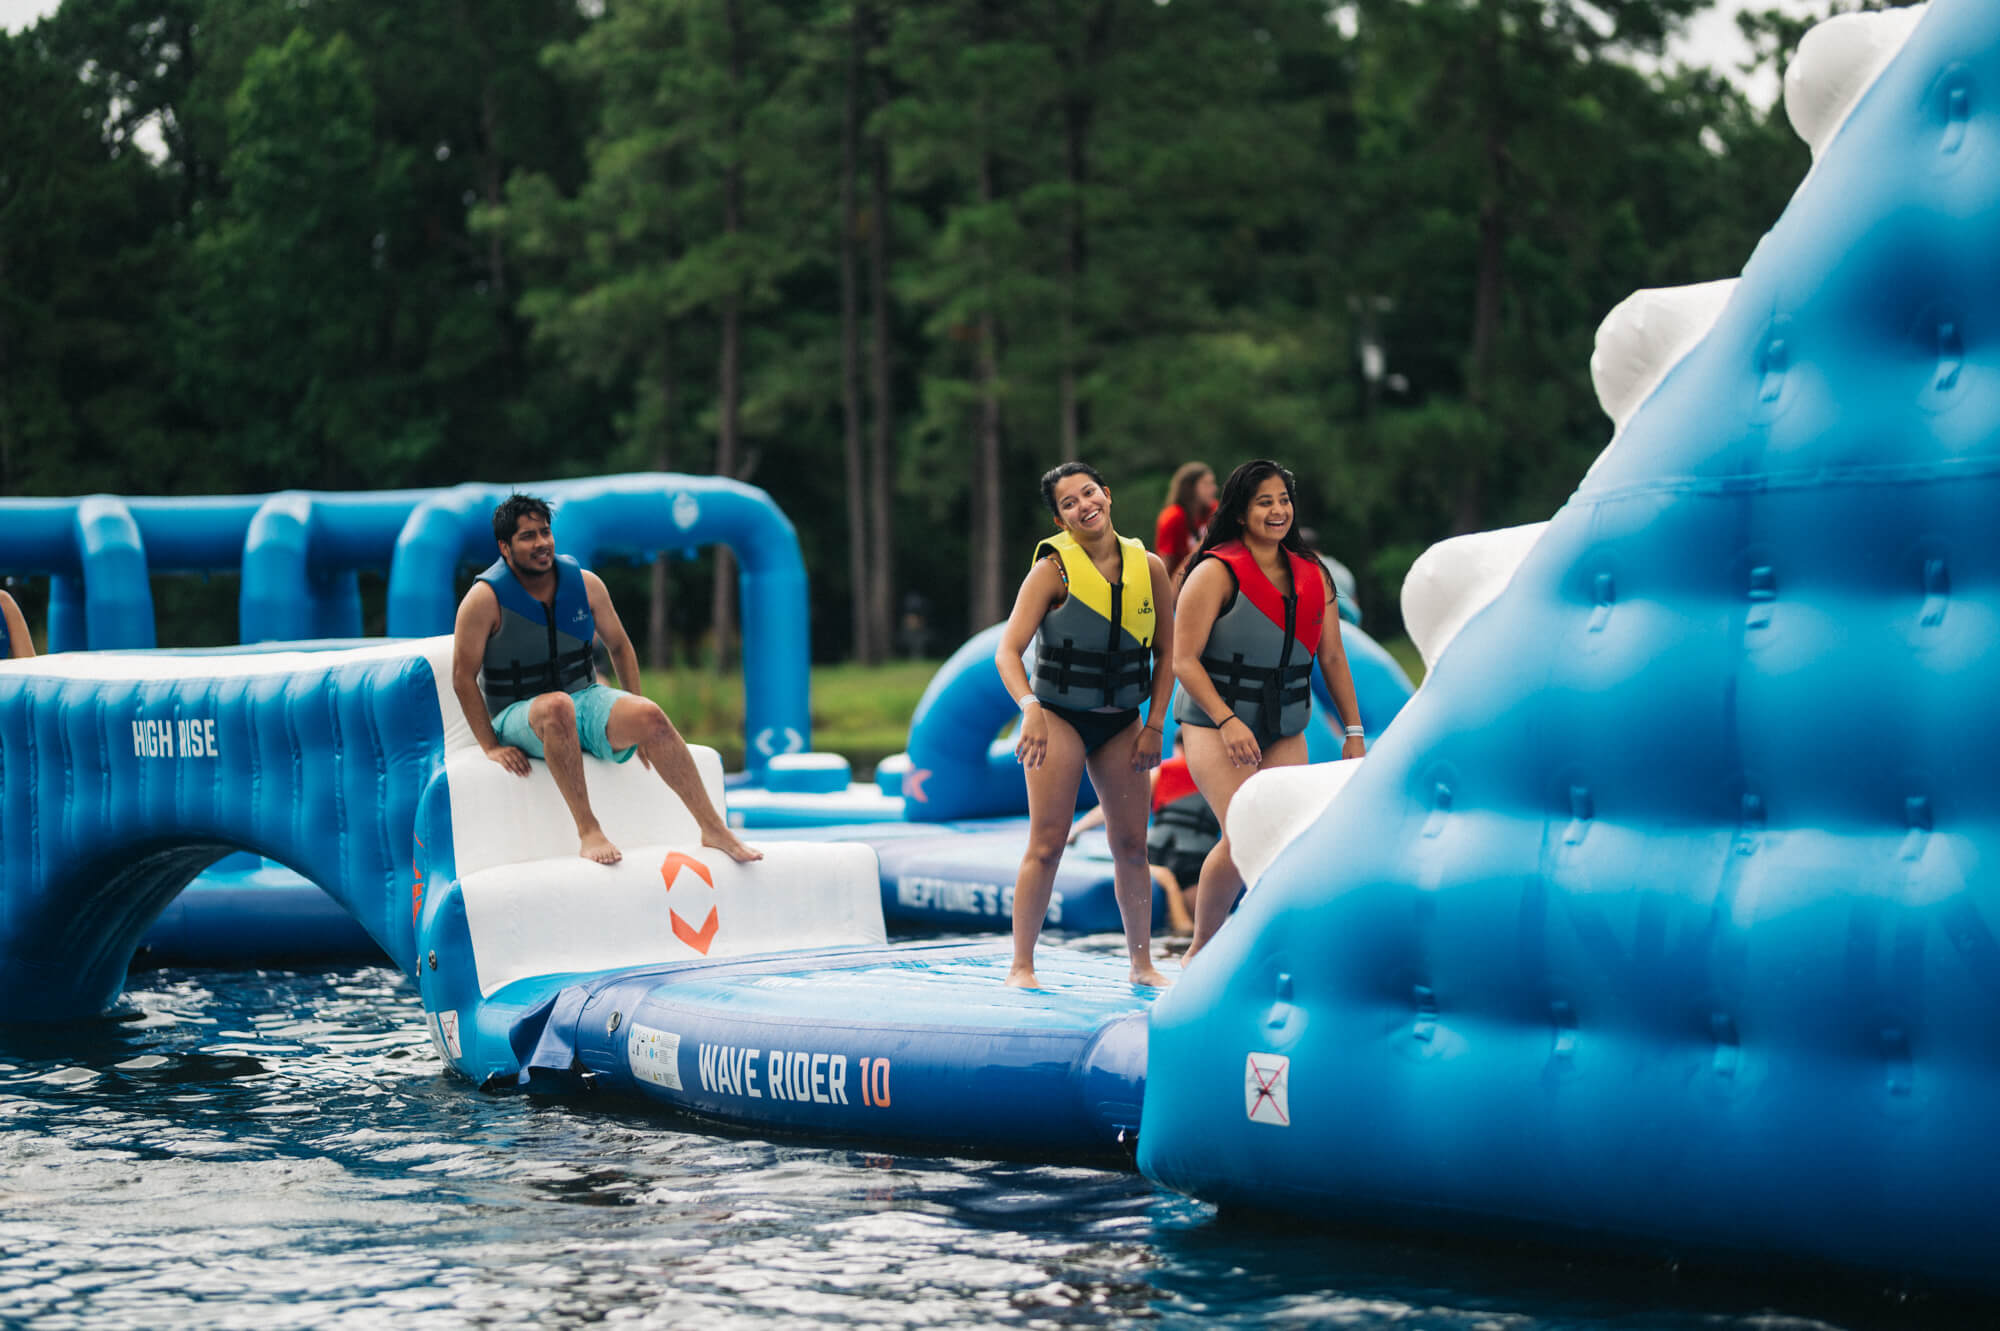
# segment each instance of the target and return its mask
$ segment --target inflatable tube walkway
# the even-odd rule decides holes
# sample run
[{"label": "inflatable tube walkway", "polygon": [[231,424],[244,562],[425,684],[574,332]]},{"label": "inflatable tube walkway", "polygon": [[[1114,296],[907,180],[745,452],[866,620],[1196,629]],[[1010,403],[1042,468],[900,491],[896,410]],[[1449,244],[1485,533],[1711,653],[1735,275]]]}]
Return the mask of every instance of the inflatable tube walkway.
[{"label": "inflatable tube walkway", "polygon": [[[1787,103],[1818,160],[1731,293],[1646,293],[1600,334],[1600,388],[1619,428],[1612,444],[1488,606],[1467,619],[1402,717],[1309,829],[1274,856],[1241,910],[1156,1008],[1139,1165],[1157,1181],[1227,1205],[1757,1263],[1832,1264],[1884,1278],[2000,1292],[2000,1158],[1989,1138],[2000,1113],[2000,730],[1988,679],[2000,612],[2000,246],[2000,8],[1986,0],[1936,0],[1928,9],[1850,15],[1814,31],[1793,65]],[[1704,309],[1684,342],[1647,341]]]},{"label": "inflatable tube walkway", "polygon": [[[492,563],[491,512],[512,486],[466,485],[449,489],[343,493],[293,491],[270,495],[136,498],[0,499],[0,570],[52,579],[47,633],[50,651],[152,648],[156,640],[149,576],[162,573],[240,571],[239,630],[243,644],[360,637],[362,626],[357,570],[388,572],[389,634],[414,638],[451,632],[460,569]],[[809,751],[809,610],[803,561],[793,526],[761,489],[716,477],[639,473],[529,484],[556,507],[560,547],[585,563],[647,561],[661,550],[727,544],[739,559],[744,642],[747,766],[760,773],[772,757]]]}]

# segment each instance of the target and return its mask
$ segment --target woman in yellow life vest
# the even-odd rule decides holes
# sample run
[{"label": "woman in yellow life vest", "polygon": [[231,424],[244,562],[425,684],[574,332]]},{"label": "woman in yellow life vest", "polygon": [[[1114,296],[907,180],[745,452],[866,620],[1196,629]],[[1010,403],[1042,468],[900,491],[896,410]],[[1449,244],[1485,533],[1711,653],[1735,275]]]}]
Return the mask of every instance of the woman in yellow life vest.
[{"label": "woman in yellow life vest", "polygon": [[[1041,478],[1042,493],[1060,532],[1040,543],[995,652],[1001,677],[1024,714],[1016,751],[1026,773],[1031,825],[1012,903],[1014,954],[1007,984],[1035,988],[1034,951],[1072,821],[1082,772],[1087,769],[1102,806],[1114,868],[1114,882],[1135,983],[1157,987],[1168,983],[1151,961],[1152,886],[1145,846],[1150,802],[1149,772],[1159,763],[1165,710],[1174,683],[1172,589],[1163,562],[1136,540],[1119,537],[1112,526],[1112,497],[1096,470],[1080,462],[1066,462]],[[1032,641],[1036,644],[1035,678],[1031,681],[1021,659]],[[1150,704],[1143,724],[1139,706]]]}]

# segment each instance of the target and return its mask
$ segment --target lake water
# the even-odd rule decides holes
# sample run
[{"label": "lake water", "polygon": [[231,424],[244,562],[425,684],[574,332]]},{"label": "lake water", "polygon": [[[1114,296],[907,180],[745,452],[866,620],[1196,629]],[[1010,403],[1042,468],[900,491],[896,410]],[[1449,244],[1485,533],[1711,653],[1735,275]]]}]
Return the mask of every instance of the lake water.
[{"label": "lake water", "polygon": [[517,1324],[741,1327],[1213,1325],[1548,1331],[1575,1328],[1755,1328],[1767,1331],[1994,1324],[1975,1310],[1815,1284],[1754,1287],[1735,1279],[1239,1222],[1117,1170],[882,1154],[726,1137],[638,1107],[486,1095],[444,1074],[426,1039],[415,990],[388,967],[309,972],[139,972],[116,1019],[56,1029],[0,1028],[0,1324],[9,1327],[446,1327]]}]

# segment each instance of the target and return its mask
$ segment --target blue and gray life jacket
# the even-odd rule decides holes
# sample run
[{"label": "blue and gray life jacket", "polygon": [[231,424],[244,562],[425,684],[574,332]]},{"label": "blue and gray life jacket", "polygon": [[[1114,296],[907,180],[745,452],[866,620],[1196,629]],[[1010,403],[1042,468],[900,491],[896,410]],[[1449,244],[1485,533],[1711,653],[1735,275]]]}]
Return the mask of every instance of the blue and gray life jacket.
[{"label": "blue and gray life jacket", "polygon": [[526,591],[502,558],[479,575],[479,580],[491,586],[499,603],[502,621],[497,632],[487,641],[480,684],[490,713],[495,716],[512,703],[551,692],[580,693],[595,681],[592,650],[595,631],[581,566],[572,557],[557,555],[553,570],[556,581],[553,605],[546,605]]},{"label": "blue and gray life jacket", "polygon": [[1119,537],[1123,562],[1120,582],[1112,584],[1103,577],[1086,551],[1065,531],[1038,544],[1035,560],[1052,553],[1059,558],[1068,590],[1066,600],[1045,614],[1038,631],[1033,693],[1045,703],[1080,710],[1139,707],[1149,696],[1152,679],[1152,644],[1157,624],[1148,556],[1142,541]]}]

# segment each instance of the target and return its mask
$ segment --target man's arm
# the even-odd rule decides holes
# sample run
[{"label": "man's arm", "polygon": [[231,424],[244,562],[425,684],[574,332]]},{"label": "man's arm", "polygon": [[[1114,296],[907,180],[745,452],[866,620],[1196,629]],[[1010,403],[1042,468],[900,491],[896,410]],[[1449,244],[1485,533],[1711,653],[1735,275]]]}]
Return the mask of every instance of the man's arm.
[{"label": "man's arm", "polygon": [[642,694],[642,683],[636,651],[614,607],[606,587],[595,573],[585,570],[583,576],[591,612],[595,622],[597,636],[603,641],[622,690],[637,695]]},{"label": "man's arm", "polygon": [[4,616],[9,640],[9,655],[14,658],[23,658],[35,656],[35,650],[25,618],[9,593],[0,592],[0,616]]},{"label": "man's arm", "polygon": [[526,775],[530,769],[527,755],[518,748],[502,744],[493,730],[492,720],[477,682],[487,642],[498,628],[500,611],[496,595],[486,583],[476,583],[461,602],[455,621],[452,672],[453,689],[474,737],[485,755],[517,775]]}]

